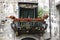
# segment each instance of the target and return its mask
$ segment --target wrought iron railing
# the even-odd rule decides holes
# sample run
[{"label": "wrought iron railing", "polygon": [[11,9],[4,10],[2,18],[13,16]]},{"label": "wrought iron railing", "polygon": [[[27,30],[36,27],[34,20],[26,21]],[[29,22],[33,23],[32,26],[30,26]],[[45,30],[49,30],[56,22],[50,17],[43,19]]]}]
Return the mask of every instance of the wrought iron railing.
[{"label": "wrought iron railing", "polygon": [[41,30],[41,28],[45,28],[43,29],[44,31],[47,27],[47,25],[45,21],[44,22],[36,21],[21,21],[17,22],[12,22],[14,23],[10,26],[20,28],[20,30],[24,29],[28,30],[26,29],[30,30],[31,29],[34,30],[32,29],[37,30]]}]

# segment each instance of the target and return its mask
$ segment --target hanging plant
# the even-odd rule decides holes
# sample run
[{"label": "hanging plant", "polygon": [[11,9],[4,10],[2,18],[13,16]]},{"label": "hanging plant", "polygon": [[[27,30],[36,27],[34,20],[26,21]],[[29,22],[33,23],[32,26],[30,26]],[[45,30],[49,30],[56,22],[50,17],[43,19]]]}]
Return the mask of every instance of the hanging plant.
[{"label": "hanging plant", "polygon": [[38,8],[38,17],[42,17],[42,15],[44,12],[45,11],[41,8]]}]

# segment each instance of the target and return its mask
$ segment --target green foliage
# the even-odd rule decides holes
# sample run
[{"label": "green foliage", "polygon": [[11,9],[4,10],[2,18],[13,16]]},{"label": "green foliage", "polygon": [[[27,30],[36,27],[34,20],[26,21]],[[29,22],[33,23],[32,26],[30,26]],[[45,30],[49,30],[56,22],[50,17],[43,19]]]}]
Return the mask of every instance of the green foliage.
[{"label": "green foliage", "polygon": [[42,15],[44,12],[45,11],[41,8],[38,8],[38,17],[42,17]]}]

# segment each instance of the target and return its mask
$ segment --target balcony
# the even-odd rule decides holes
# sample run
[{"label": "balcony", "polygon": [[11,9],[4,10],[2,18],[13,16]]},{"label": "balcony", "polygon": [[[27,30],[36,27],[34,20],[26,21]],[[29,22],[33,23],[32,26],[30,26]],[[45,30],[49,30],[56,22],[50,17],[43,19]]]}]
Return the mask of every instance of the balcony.
[{"label": "balcony", "polygon": [[44,22],[38,21],[36,20],[35,22],[34,20],[32,21],[33,20],[29,21],[24,20],[26,21],[21,20],[23,21],[18,21],[20,22],[16,21],[12,23],[11,22],[11,26],[15,33],[18,32],[17,36],[18,35],[23,34],[41,34],[39,33],[43,34],[47,27],[47,25],[45,21]]}]

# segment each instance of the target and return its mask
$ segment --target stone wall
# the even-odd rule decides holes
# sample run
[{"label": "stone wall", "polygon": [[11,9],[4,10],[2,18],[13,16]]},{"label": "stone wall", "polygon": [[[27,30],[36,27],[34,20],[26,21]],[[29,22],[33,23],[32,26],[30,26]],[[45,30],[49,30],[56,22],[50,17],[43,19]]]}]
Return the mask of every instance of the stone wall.
[{"label": "stone wall", "polygon": [[56,7],[56,3],[57,5],[56,0],[52,0],[51,11],[51,23],[52,31],[51,29],[52,33],[52,39],[57,40],[59,40],[59,12]]},{"label": "stone wall", "polygon": [[[0,18],[3,18],[4,19],[6,17],[11,15],[14,15],[14,16],[18,17],[18,6],[17,6],[18,4],[17,3],[18,3],[18,1],[22,2],[23,0],[19,0],[17,1],[17,0],[0,0]],[[56,3],[55,3],[55,0],[53,0],[51,5],[52,8],[51,8],[51,27],[52,27],[52,30],[51,30],[52,32],[51,33],[52,33],[52,40],[55,39],[55,40],[58,40],[58,37],[59,37],[59,11],[56,9],[56,5],[55,5]],[[11,20],[10,19],[8,20],[9,21],[8,24],[11,24],[9,22],[11,22]],[[37,0],[33,0],[34,2],[37,2]],[[32,0],[29,0],[30,3]],[[26,0],[24,0],[24,3]],[[1,1],[3,2],[1,3]],[[3,17],[3,16],[5,16]],[[0,20],[2,20],[0,19]],[[48,19],[48,20],[50,20]],[[28,1],[27,1],[28,2]],[[10,20],[10,21],[9,20]],[[49,29],[48,29],[49,30]],[[26,36],[27,37],[27,36]],[[31,37],[31,36],[30,36]],[[33,37],[33,36],[32,36]],[[42,37],[43,38],[43,37]]]}]

